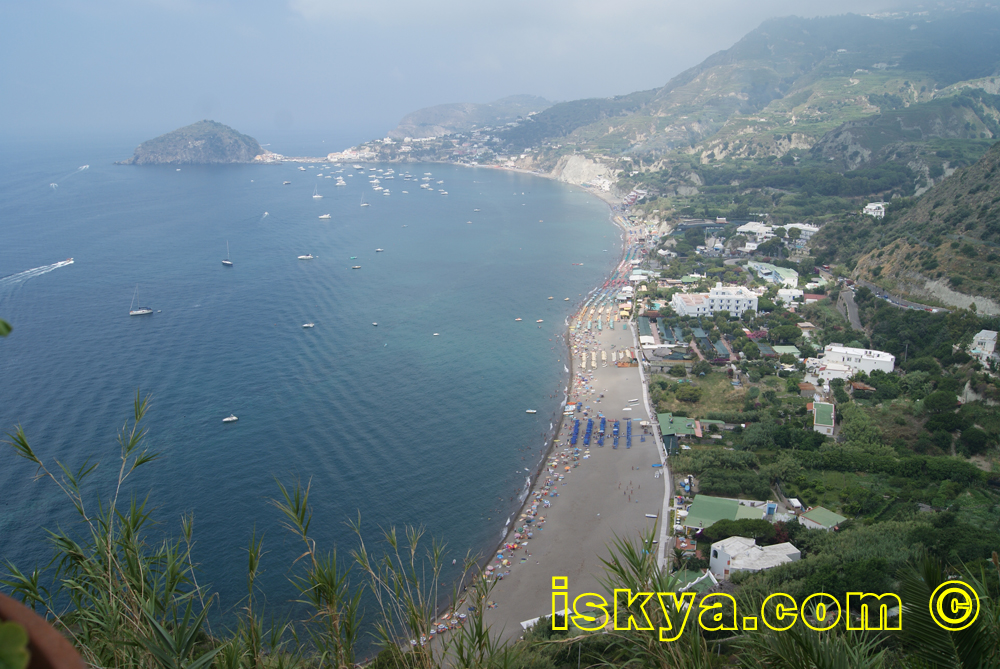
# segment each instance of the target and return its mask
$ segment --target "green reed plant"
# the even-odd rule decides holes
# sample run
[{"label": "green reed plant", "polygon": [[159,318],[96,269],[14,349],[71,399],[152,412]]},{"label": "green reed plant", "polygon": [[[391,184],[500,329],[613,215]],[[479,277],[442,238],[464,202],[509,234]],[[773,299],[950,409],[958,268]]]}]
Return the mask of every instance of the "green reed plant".
[{"label": "green reed plant", "polygon": [[125,483],[138,469],[159,457],[144,446],[147,431],[140,427],[150,402],[137,391],[131,416],[118,433],[119,466],[111,493],[91,500],[84,487],[100,464],[88,460],[75,469],[57,460],[55,471],[34,451],[20,425],[8,441],[17,455],[37,465],[37,478],[51,480],[70,501],[79,520],[79,531],[48,530],[54,557],[44,570],[36,568],[26,573],[8,562],[8,575],[1,582],[26,604],[42,612],[57,628],[71,638],[89,664],[102,667],[199,668],[208,666],[217,650],[206,647],[203,629],[209,606],[196,579],[192,555],[193,518],[188,516],[181,519],[181,538],[150,543],[146,536],[152,523],[146,500],[130,495],[127,504],[120,501]]}]

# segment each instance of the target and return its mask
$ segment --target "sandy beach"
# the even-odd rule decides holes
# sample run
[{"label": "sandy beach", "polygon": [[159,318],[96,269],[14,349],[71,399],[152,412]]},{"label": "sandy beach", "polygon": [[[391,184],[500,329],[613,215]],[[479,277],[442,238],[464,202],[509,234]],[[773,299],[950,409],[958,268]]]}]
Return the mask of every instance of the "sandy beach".
[{"label": "sandy beach", "polygon": [[[660,453],[653,430],[644,430],[640,422],[650,421],[639,366],[618,366],[612,361],[616,353],[630,348],[634,353],[637,344],[631,324],[617,319],[617,308],[612,314],[613,294],[619,289],[613,284],[603,291],[608,297],[595,299],[596,305],[606,305],[602,315],[597,308],[585,306],[571,322],[569,341],[572,359],[570,402],[583,402],[584,410],[564,419],[555,443],[520,515],[514,518],[503,546],[491,559],[494,574],[502,574],[491,595],[492,606],[486,611],[486,621],[506,639],[517,638],[523,633],[520,623],[550,613],[552,576],[568,576],[570,597],[588,591],[602,591],[599,581],[602,571],[601,558],[608,555],[607,547],[617,536],[633,538],[656,523],[664,508],[665,476]],[[594,419],[593,434],[589,446],[583,444],[587,420]],[[601,416],[607,420],[603,447],[597,444]],[[577,446],[570,445],[574,421],[581,420]],[[613,420],[619,420],[619,443],[616,449],[612,436]],[[631,447],[627,447],[626,419],[632,419]],[[597,317],[602,321],[602,329],[596,327]],[[583,368],[584,353],[589,364]]]}]

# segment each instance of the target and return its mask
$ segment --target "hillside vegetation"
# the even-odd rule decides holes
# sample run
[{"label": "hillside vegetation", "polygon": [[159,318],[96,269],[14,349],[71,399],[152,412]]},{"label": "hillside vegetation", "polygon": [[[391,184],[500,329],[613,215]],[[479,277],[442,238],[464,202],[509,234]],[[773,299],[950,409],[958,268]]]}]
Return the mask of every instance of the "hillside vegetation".
[{"label": "hillside vegetation", "polygon": [[203,164],[248,163],[253,161],[255,157],[266,152],[254,138],[244,135],[225,125],[211,120],[204,120],[181,128],[142,143],[136,150],[132,157],[121,164],[147,165],[154,164]]},{"label": "hillside vegetation", "polygon": [[[766,21],[734,45],[673,78],[662,88],[604,100],[583,100],[557,105],[503,135],[513,151],[531,144],[557,143],[608,156],[631,156],[648,165],[679,155],[695,155],[703,162],[800,152],[819,145],[824,156],[845,161],[850,167],[886,158],[885,145],[941,137],[978,138],[995,136],[1000,57],[1000,12],[985,10],[876,18],[853,15],[808,19],[792,17]],[[957,96],[966,91],[970,102],[954,107],[937,99]],[[864,121],[858,128],[876,127],[869,133],[849,124]],[[888,127],[898,128],[887,135],[881,131]]]},{"label": "hillside vegetation", "polygon": [[407,137],[416,138],[435,137],[447,134],[465,132],[474,128],[501,125],[526,118],[532,113],[541,111],[551,107],[552,103],[540,97],[525,95],[518,95],[504,98],[487,104],[457,103],[438,105],[417,110],[405,116],[396,128],[389,132],[389,136],[398,139]]},{"label": "hillside vegetation", "polygon": [[[1000,144],[994,144],[976,164],[958,171],[919,198],[905,199],[892,204],[885,219],[863,223],[860,230],[854,225],[854,238],[862,241],[855,254],[844,254],[844,259],[851,262],[857,256],[855,274],[893,291],[920,298],[936,298],[947,303],[966,307],[972,304],[971,298],[964,304],[949,293],[987,298],[977,302],[977,308],[986,313],[1000,313],[1000,204]],[[838,238],[846,238],[839,226],[832,226],[823,236],[827,250],[835,250]]]}]

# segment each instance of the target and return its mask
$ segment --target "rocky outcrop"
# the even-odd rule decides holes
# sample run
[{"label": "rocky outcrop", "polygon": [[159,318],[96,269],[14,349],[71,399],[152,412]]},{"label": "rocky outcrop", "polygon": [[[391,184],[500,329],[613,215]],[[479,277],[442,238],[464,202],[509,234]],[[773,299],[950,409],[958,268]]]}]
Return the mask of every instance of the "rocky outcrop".
[{"label": "rocky outcrop", "polygon": [[601,179],[614,181],[614,174],[608,167],[583,156],[575,155],[561,157],[552,171],[551,176],[561,181],[577,185],[585,183],[592,183]]},{"label": "rocky outcrop", "polygon": [[136,149],[133,157],[119,164],[137,165],[174,164],[223,164],[252,163],[256,157],[267,153],[254,138],[242,134],[223,124],[208,120],[204,120],[141,143]]}]

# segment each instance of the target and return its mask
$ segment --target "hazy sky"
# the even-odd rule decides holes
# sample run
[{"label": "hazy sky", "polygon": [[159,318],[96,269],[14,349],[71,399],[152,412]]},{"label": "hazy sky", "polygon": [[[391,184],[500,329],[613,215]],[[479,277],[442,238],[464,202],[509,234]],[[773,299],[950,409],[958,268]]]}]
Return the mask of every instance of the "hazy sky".
[{"label": "hazy sky", "polygon": [[0,3],[0,133],[29,135],[75,132],[118,132],[153,136],[206,117],[223,122],[266,142],[271,138],[311,134],[349,142],[383,135],[409,110],[447,102],[486,102],[511,94],[528,93],[556,100],[615,95],[661,86],[672,76],[732,44],[766,18],[794,14],[805,16],[877,10],[881,1],[705,0],[488,0],[272,0],[6,0]]}]

